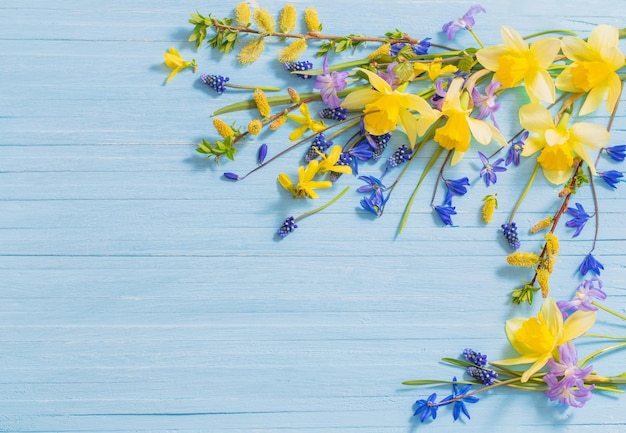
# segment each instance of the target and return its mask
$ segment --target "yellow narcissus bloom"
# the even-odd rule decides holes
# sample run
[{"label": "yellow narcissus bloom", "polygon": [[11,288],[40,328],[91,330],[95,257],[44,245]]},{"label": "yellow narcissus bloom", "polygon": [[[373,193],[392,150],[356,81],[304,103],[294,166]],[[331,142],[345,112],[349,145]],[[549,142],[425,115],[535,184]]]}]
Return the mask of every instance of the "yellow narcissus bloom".
[{"label": "yellow narcissus bloom", "polygon": [[327,128],[323,121],[320,121],[312,119],[307,104],[301,104],[299,109],[303,116],[293,115],[287,115],[288,118],[303,125],[297,128],[290,134],[289,139],[293,141],[299,138],[309,129],[316,133],[321,132]]},{"label": "yellow narcissus bloom", "polygon": [[301,166],[298,169],[298,183],[294,184],[286,174],[282,173],[278,175],[278,181],[284,189],[292,193],[294,198],[317,198],[320,196],[313,190],[317,189],[328,188],[332,187],[332,181],[315,181],[313,180],[319,169],[319,160],[314,160],[309,162],[307,167]]},{"label": "yellow narcissus bloom", "polygon": [[197,67],[195,59],[193,59],[190,61],[185,60],[175,48],[170,47],[168,52],[164,53],[164,61],[167,67],[173,70],[166,79],[167,84],[177,73],[186,68],[193,67],[194,73]]},{"label": "yellow narcissus bloom", "polygon": [[555,92],[554,83],[547,70],[552,64],[560,49],[560,41],[556,38],[544,38],[536,40],[529,45],[515,30],[507,26],[501,26],[501,35],[504,44],[480,49],[476,54],[478,61],[487,69],[495,72],[494,79],[502,84],[502,88],[510,88],[519,86],[523,82],[532,101],[539,100],[552,103],[555,101]]},{"label": "yellow narcissus bloom", "polygon": [[354,109],[364,108],[364,126],[366,131],[373,135],[379,136],[395,130],[398,125],[406,134],[412,147],[415,145],[417,135],[423,135],[431,123],[419,123],[414,114],[411,110],[431,118],[435,116],[434,110],[424,99],[416,95],[395,90],[383,79],[374,73],[364,69],[356,68],[366,74],[373,89],[367,89],[357,90],[349,94],[341,105],[343,108]]},{"label": "yellow narcissus bloom", "polygon": [[462,90],[463,78],[458,77],[452,81],[447,91],[442,107],[442,111],[434,110],[435,116],[431,123],[442,115],[447,117],[446,123],[435,131],[434,140],[443,148],[455,151],[450,164],[454,165],[460,161],[470,146],[472,136],[481,144],[486,145],[494,139],[503,146],[507,146],[507,141],[498,129],[488,122],[470,117],[471,110],[468,106],[470,98],[468,93]]},{"label": "yellow narcissus bloom", "polygon": [[579,114],[584,115],[594,111],[600,106],[603,100],[607,98],[606,107],[607,111],[612,112],[618,100],[621,89],[621,81],[616,71],[625,65],[624,55],[618,47],[619,37],[619,32],[617,28],[609,25],[599,25],[592,30],[587,42],[579,38],[569,36],[563,37],[561,44],[563,52],[567,58],[573,61],[572,65],[567,66],[556,79],[556,86],[561,90],[574,93],[588,93],[585,101],[580,110]]},{"label": "yellow narcissus bloom", "polygon": [[536,158],[543,170],[544,176],[552,183],[558,185],[566,182],[572,173],[575,155],[581,157],[588,165],[595,176],[595,163],[585,148],[599,149],[605,146],[610,140],[610,135],[606,128],[599,125],[587,122],[581,122],[568,126],[570,115],[565,112],[557,126],[548,110],[538,103],[532,103],[521,107],[519,111],[520,125],[531,133],[526,141],[522,152],[522,156],[529,156],[541,150],[541,154]]},{"label": "yellow narcissus bloom", "polygon": [[562,314],[553,298],[547,298],[544,302],[537,317],[532,317],[527,319],[517,318],[507,320],[505,329],[507,337],[512,346],[521,356],[493,362],[494,364],[509,365],[532,364],[522,375],[521,381],[526,382],[535,373],[547,364],[548,360],[554,356],[558,356],[558,347],[582,335],[592,327],[596,319],[596,312],[579,310],[572,314],[564,320]]},{"label": "yellow narcissus bloom", "polygon": [[327,172],[332,172],[346,174],[352,174],[352,167],[345,165],[336,165],[340,158],[342,149],[341,146],[336,145],[331,148],[329,155],[321,154],[322,159],[319,164],[318,169],[318,174],[323,174]]},{"label": "yellow narcissus bloom", "polygon": [[459,69],[455,66],[450,64],[442,66],[442,58],[438,57],[429,63],[422,63],[418,62],[414,63],[414,72],[417,76],[423,72],[427,72],[430,80],[434,82],[442,75],[450,75],[455,73]]}]

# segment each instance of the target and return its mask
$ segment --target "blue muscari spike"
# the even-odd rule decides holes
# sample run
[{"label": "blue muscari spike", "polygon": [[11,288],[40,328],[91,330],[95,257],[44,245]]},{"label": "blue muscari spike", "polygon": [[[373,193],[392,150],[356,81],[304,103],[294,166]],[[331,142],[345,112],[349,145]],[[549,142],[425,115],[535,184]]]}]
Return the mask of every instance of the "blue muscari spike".
[{"label": "blue muscari spike", "polygon": [[213,89],[218,93],[223,93],[226,89],[225,83],[229,81],[230,78],[219,75],[214,75],[202,74],[199,78],[201,82],[202,82]]},{"label": "blue muscari spike", "polygon": [[[304,71],[309,70],[313,68],[312,62],[308,61],[298,61],[296,62],[287,62],[283,64],[284,68],[289,72],[300,71]],[[303,79],[307,79],[312,78],[312,75],[304,74],[294,74]]]}]

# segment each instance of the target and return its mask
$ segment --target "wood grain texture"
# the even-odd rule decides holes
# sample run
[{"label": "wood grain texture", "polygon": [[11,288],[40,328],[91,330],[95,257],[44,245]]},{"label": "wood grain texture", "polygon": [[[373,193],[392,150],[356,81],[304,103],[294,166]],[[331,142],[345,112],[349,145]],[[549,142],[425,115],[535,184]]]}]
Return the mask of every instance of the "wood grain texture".
[{"label": "wood grain texture", "polygon": [[[357,179],[344,175],[341,184],[354,186],[347,196],[324,212],[301,221],[299,231],[279,242],[273,234],[287,215],[297,215],[322,203],[290,200],[275,182],[277,172],[295,173],[302,152],[292,152],[242,183],[224,181],[221,172],[252,169],[258,144],[268,142],[271,155],[288,146],[287,131],[250,140],[239,153],[237,162],[216,166],[195,152],[195,142],[213,134],[210,114],[220,106],[239,100],[245,93],[230,90],[219,98],[199,87],[190,71],[181,72],[167,87],[163,54],[170,45],[200,62],[199,72],[229,74],[232,82],[296,87],[304,92],[311,84],[285,75],[274,59],[279,49],[274,45],[257,64],[241,69],[234,58],[196,50],[187,41],[189,12],[228,15],[236,3],[139,0],[84,1],[3,0],[0,4],[0,241],[0,432],[398,432],[462,430],[516,432],[619,432],[625,430],[624,397],[598,394],[582,410],[566,411],[554,407],[545,397],[495,389],[471,407],[472,420],[461,425],[445,413],[432,425],[417,425],[412,417],[412,403],[432,390],[401,386],[401,380],[434,377],[447,379],[458,372],[439,363],[439,358],[456,356],[464,347],[474,347],[494,359],[510,355],[502,325],[507,318],[534,314],[538,306],[512,307],[508,293],[528,275],[503,263],[508,252],[497,231],[522,190],[533,163],[520,165],[514,176],[504,173],[488,191],[478,176],[478,159],[470,154],[447,174],[471,176],[471,193],[457,201],[456,227],[441,227],[428,206],[435,176],[426,178],[405,232],[396,238],[397,224],[429,153],[422,155],[395,191],[383,217],[374,221],[358,210]],[[377,1],[342,2],[315,1],[326,32],[380,34],[396,28],[444,43],[440,25],[467,10],[470,2],[386,0],[383,11]],[[586,35],[598,23],[626,26],[626,3],[620,0],[602,2],[542,0],[522,2],[487,0],[477,28],[484,43],[499,43],[498,26],[508,23],[524,34],[551,28],[567,28]],[[625,192],[599,186],[601,225],[597,253],[605,266],[602,276],[615,309],[626,309],[626,276],[623,213],[626,206]],[[552,283],[555,297],[569,298],[580,281],[574,270],[590,247],[594,232],[589,227],[574,241],[570,229],[559,227],[563,250]],[[518,213],[517,222],[524,228],[553,210],[557,189],[540,180]],[[497,191],[501,204],[490,228],[480,222],[478,212],[483,195]],[[604,373],[617,374],[624,370],[623,353],[597,360]],[[612,132],[614,145],[626,140],[624,108],[620,107]],[[510,133],[517,127],[514,109],[498,113],[499,124]],[[525,249],[537,248],[542,240],[523,231],[521,236]],[[223,117],[244,124],[252,117],[244,111]],[[622,332],[608,321],[600,320],[597,332]],[[585,189],[574,198],[592,209],[590,192]],[[260,5],[275,13],[283,4],[268,0]],[[470,34],[458,33],[457,44],[471,44]],[[609,115],[600,111],[591,119],[605,125]],[[522,97],[513,91],[506,100],[513,105]],[[363,173],[376,174],[377,166],[364,166]],[[292,0],[300,12],[310,3]],[[359,51],[342,56],[347,60],[361,57]],[[337,191],[323,191],[324,202]]]}]

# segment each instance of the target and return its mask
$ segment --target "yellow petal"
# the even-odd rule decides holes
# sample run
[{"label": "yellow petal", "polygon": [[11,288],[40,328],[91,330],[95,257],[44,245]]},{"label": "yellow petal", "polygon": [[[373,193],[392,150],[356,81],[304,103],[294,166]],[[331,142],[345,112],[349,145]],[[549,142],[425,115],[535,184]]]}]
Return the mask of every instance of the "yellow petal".
[{"label": "yellow petal", "polygon": [[584,91],[575,85],[573,76],[571,72],[571,66],[568,66],[558,75],[555,81],[556,87],[560,90],[567,92],[576,93]]},{"label": "yellow petal", "polygon": [[418,120],[416,127],[417,127],[417,133],[420,137],[424,135],[429,128],[441,117],[442,113],[437,110],[433,110],[433,115],[431,116],[427,114],[422,114]]},{"label": "yellow petal", "polygon": [[497,71],[499,68],[499,59],[509,51],[503,46],[499,45],[499,46],[488,47],[479,50],[476,54],[477,60],[487,69],[493,71]]},{"label": "yellow petal", "polygon": [[308,126],[304,125],[297,128],[290,134],[288,138],[292,141],[296,140],[301,137],[307,129],[307,127]]},{"label": "yellow petal", "polygon": [[406,134],[410,145],[412,148],[415,144],[417,135],[417,121],[414,115],[406,110],[399,110],[399,121],[402,128]]},{"label": "yellow petal", "polygon": [[579,112],[581,116],[588,114],[597,110],[600,106],[604,100],[608,92],[609,88],[608,83],[606,84],[601,84],[594,87],[590,90]]},{"label": "yellow petal", "polygon": [[583,143],[587,146],[592,148],[599,149],[605,146],[610,141],[610,134],[605,127],[594,123],[586,122],[579,122],[574,124],[569,128],[570,134],[570,140],[573,142],[578,142]]},{"label": "yellow petal", "polygon": [[467,120],[470,130],[474,138],[481,144],[486,145],[491,141],[492,137],[492,131],[489,127],[488,123],[484,121],[468,117]]},{"label": "yellow petal", "polygon": [[358,70],[366,74],[368,77],[370,84],[377,90],[382,93],[388,94],[392,92],[392,89],[388,82],[373,72],[362,68],[355,68]]},{"label": "yellow petal", "polygon": [[278,175],[278,181],[282,187],[286,190],[290,192],[293,192],[293,184],[289,177],[286,174],[282,173]]},{"label": "yellow petal", "polygon": [[543,173],[545,178],[550,182],[555,185],[560,185],[566,182],[570,177],[573,171],[573,168],[571,168],[561,171],[553,170],[549,170],[543,169]]},{"label": "yellow petal", "polygon": [[538,135],[530,136],[525,142],[522,151],[521,155],[526,157],[532,155],[538,151],[544,148],[547,144],[545,140],[542,136]]},{"label": "yellow petal", "polygon": [[576,338],[588,331],[593,325],[596,319],[596,311],[583,311],[579,310],[568,317],[563,326],[563,332],[560,341],[556,343],[559,345]]},{"label": "yellow petal", "polygon": [[525,105],[520,108],[519,113],[520,123],[522,127],[529,130],[529,131],[542,133],[549,129],[555,128],[554,122],[549,111],[539,103],[531,103]]},{"label": "yellow petal", "polygon": [[528,44],[521,37],[517,31],[512,28],[508,26],[502,26],[500,31],[505,47],[517,52],[523,52],[528,51]]},{"label": "yellow petal", "polygon": [[561,312],[553,298],[549,298],[545,300],[540,309],[540,312],[547,326],[549,331],[552,335],[557,336],[560,332],[563,326],[563,317]]},{"label": "yellow petal", "polygon": [[599,52],[605,47],[614,47],[618,45],[619,37],[619,32],[617,28],[613,26],[607,25],[598,25],[592,30],[588,39],[588,43],[591,48],[595,51]]},{"label": "yellow petal", "polygon": [[343,108],[352,109],[356,109],[361,108],[368,104],[372,103],[381,97],[381,93],[375,90],[371,89],[364,89],[355,91],[347,95],[341,105]]},{"label": "yellow petal", "polygon": [[530,75],[525,78],[525,85],[529,95],[531,98],[535,98],[545,102],[554,103],[555,99],[555,89],[554,82],[549,73],[545,70],[537,70],[535,73]]},{"label": "yellow petal", "polygon": [[553,356],[551,352],[536,360],[536,361],[531,367],[524,372],[521,378],[521,383],[527,382],[533,374],[537,372],[547,364],[548,360]]},{"label": "yellow petal", "polygon": [[451,161],[450,165],[453,166],[460,162],[464,156],[466,152],[455,150],[453,155]]},{"label": "yellow petal", "polygon": [[460,97],[461,88],[463,84],[463,78],[460,77],[453,79],[448,88],[442,108],[445,113],[448,110],[460,111],[464,111],[461,106]]},{"label": "yellow petal", "polygon": [[559,39],[555,38],[544,38],[534,41],[530,46],[530,50],[537,63],[538,67],[542,69],[546,69],[551,66],[561,47],[561,43]]},{"label": "yellow petal", "polygon": [[489,123],[487,123],[492,132],[492,138],[502,146],[505,147],[509,144],[508,143],[506,139],[503,135],[500,130],[493,125]]},{"label": "yellow petal", "polygon": [[166,80],[166,83],[169,83],[171,79],[183,69],[183,66],[179,66],[171,71]]},{"label": "yellow petal", "polygon": [[607,100],[606,107],[607,112],[612,112],[615,108],[620,96],[622,89],[622,83],[617,74],[612,74],[609,78],[609,88]]}]

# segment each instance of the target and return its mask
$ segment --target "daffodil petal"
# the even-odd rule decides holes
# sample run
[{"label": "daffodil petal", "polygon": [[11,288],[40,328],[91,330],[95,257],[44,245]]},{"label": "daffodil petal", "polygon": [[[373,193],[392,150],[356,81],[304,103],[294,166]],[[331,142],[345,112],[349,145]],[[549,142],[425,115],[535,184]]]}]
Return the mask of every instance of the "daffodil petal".
[{"label": "daffodil petal", "polygon": [[502,26],[500,31],[504,44],[504,46],[517,52],[524,52],[528,50],[528,44],[524,41],[516,30],[509,26]]},{"label": "daffodil petal", "polygon": [[444,112],[448,110],[459,111],[464,111],[461,106],[460,97],[461,88],[463,84],[464,79],[460,77],[452,80],[449,86],[443,103],[442,108]]},{"label": "daffodil petal", "polygon": [[453,166],[460,162],[464,156],[466,152],[462,152],[457,150],[455,150],[453,155],[451,161],[450,165]]},{"label": "daffodil petal", "polygon": [[492,139],[496,140],[501,146],[505,147],[509,144],[508,143],[506,139],[503,135],[500,130],[493,125],[489,123],[487,123],[487,124],[491,130],[492,134]]},{"label": "daffodil petal", "polygon": [[607,112],[612,112],[615,108],[620,96],[622,89],[622,83],[617,74],[612,74],[609,78],[609,87],[607,99],[606,108]]},{"label": "daffodil petal", "polygon": [[571,72],[571,66],[568,66],[558,75],[555,81],[555,84],[558,89],[566,92],[577,93],[582,92],[582,89],[581,89],[575,85],[573,76]]},{"label": "daffodil petal", "polygon": [[406,134],[410,145],[412,148],[415,144],[417,135],[417,121],[414,115],[406,110],[400,110],[399,114],[399,118],[400,124],[402,128]]},{"label": "daffodil petal", "polygon": [[166,83],[169,83],[172,78],[180,72],[183,68],[184,67],[180,66],[171,71],[166,80]]},{"label": "daffodil petal", "polygon": [[617,28],[613,26],[607,25],[602,24],[597,26],[592,30],[588,39],[588,43],[591,48],[595,51],[599,52],[605,47],[614,47],[618,45],[619,37],[619,32]]},{"label": "daffodil petal", "polygon": [[548,360],[552,357],[552,353],[548,353],[535,361],[536,362],[530,366],[523,374],[521,378],[521,383],[527,382],[533,374],[537,372],[547,364]]},{"label": "daffodil petal", "polygon": [[291,192],[293,191],[293,184],[289,177],[284,173],[280,173],[278,177],[278,181],[283,188],[288,191]]},{"label": "daffodil petal", "polygon": [[534,41],[530,46],[530,50],[539,68],[546,69],[551,66],[561,47],[561,43],[559,39],[555,38],[544,38]]},{"label": "daffodil petal", "polygon": [[418,120],[416,127],[417,129],[417,133],[420,137],[424,135],[429,128],[441,117],[442,113],[437,110],[433,110],[433,116],[422,114]]},{"label": "daffodil petal", "polygon": [[529,131],[542,133],[549,129],[555,128],[554,122],[549,111],[539,103],[530,103],[521,107],[519,111],[519,117],[521,126]]},{"label": "daffodil petal", "polygon": [[526,140],[522,149],[521,156],[527,157],[532,155],[546,146],[546,140],[538,136],[531,136]]},{"label": "daffodil petal", "polygon": [[492,137],[492,131],[487,123],[487,122],[469,117],[468,116],[467,120],[470,130],[474,138],[481,144],[486,145],[491,141]]},{"label": "daffodil petal", "polygon": [[584,311],[578,310],[567,318],[563,326],[563,332],[561,336],[561,340],[557,344],[561,344],[574,339],[580,336],[589,330],[595,322],[596,318],[596,311]]},{"label": "daffodil petal", "polygon": [[563,317],[561,312],[553,298],[549,298],[544,301],[541,307],[540,311],[543,318],[548,329],[552,335],[558,335],[563,326]]},{"label": "daffodil petal", "polygon": [[586,162],[592,174],[595,175],[596,173],[595,165],[593,160],[582,143],[571,143],[572,148],[576,154]]},{"label": "daffodil petal", "polygon": [[554,103],[555,99],[555,87],[554,82],[549,73],[545,70],[538,70],[525,78],[525,85],[529,95],[531,98],[535,98],[545,102]]},{"label": "daffodil petal", "polygon": [[592,88],[589,92],[579,112],[581,116],[588,114],[597,110],[602,104],[608,92],[609,88],[608,84],[601,84]]},{"label": "daffodil petal", "polygon": [[561,171],[553,170],[549,170],[543,169],[543,173],[545,178],[550,182],[555,185],[560,185],[566,182],[570,177],[573,171],[573,168],[569,168],[569,169]]},{"label": "daffodil petal", "polygon": [[477,59],[482,66],[491,71],[497,71],[499,68],[499,59],[508,52],[506,47],[500,45],[484,48],[479,50],[476,54]]},{"label": "daffodil petal", "polygon": [[624,66],[625,62],[624,54],[620,50],[618,47],[607,47],[600,50],[600,55],[604,62],[610,65],[614,71]]},{"label": "daffodil petal", "polygon": [[371,85],[378,91],[382,93],[388,94],[392,92],[392,89],[388,82],[381,77],[377,75],[373,72],[362,68],[355,68],[358,70],[366,74]]},{"label": "daffodil petal", "polygon": [[597,60],[597,56],[585,41],[577,37],[569,36],[564,36],[561,41],[561,48],[566,57],[571,60],[577,62],[587,62]]},{"label": "daffodil petal", "polygon": [[579,122],[574,124],[569,128],[570,134],[570,139],[574,142],[580,142],[585,144],[586,146],[599,149],[605,146],[610,141],[610,134],[605,127],[594,123],[586,122]]},{"label": "daffodil petal", "polygon": [[371,89],[361,89],[348,94],[342,103],[341,107],[349,109],[356,109],[360,108],[377,100],[382,95],[378,91]]}]

